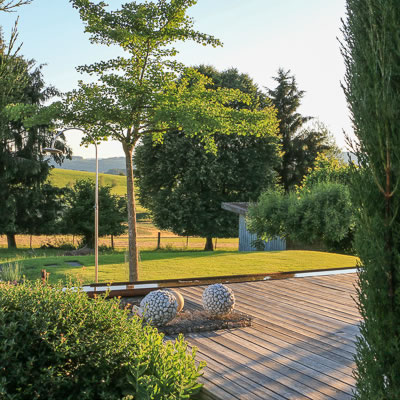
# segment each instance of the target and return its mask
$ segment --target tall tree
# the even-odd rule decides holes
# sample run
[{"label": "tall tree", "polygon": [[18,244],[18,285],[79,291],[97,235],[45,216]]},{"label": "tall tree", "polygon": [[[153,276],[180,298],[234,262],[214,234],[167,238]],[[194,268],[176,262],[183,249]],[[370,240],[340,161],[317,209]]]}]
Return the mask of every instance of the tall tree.
[{"label": "tall tree", "polygon": [[49,145],[51,138],[49,131],[52,127],[52,121],[57,107],[41,105],[57,93],[53,87],[46,87],[41,72],[41,67],[35,67],[34,61],[26,60],[10,49],[15,42],[6,44],[0,36],[0,208],[2,212],[0,216],[0,232],[7,235],[9,247],[16,247],[15,234],[28,232],[28,227],[24,224],[28,220],[20,209],[22,204],[27,205],[26,213],[33,215],[36,211],[32,209],[42,196],[44,202],[46,197],[39,193],[49,173],[49,165],[41,153],[41,149]]},{"label": "tall tree", "polygon": [[[177,234],[187,236],[191,235],[206,237],[205,250],[213,250],[212,238],[237,236],[238,217],[221,209],[221,202],[240,201],[255,201],[261,192],[275,183],[274,167],[279,164],[277,137],[273,135],[263,137],[245,136],[236,134],[226,135],[218,135],[215,139],[217,153],[208,152],[202,145],[200,137],[189,137],[182,131],[166,134],[162,143],[154,143],[151,137],[144,138],[136,149],[135,156],[137,172],[140,203],[151,211],[153,222],[161,229],[170,230]],[[239,73],[235,68],[220,72],[210,66],[199,66],[197,70],[213,79],[215,91],[219,88],[234,88],[250,95],[251,99],[250,105],[236,102],[231,106],[239,109],[256,109],[260,107],[259,97],[262,96],[257,87],[248,75]]]},{"label": "tall tree", "polygon": [[267,89],[268,94],[277,110],[277,116],[279,120],[280,139],[283,153],[282,162],[277,171],[280,177],[280,181],[286,192],[292,189],[299,184],[309,169],[313,167],[314,161],[319,153],[329,150],[333,145],[329,132],[323,124],[315,124],[310,128],[304,129],[304,125],[313,118],[301,115],[298,111],[305,91],[299,89],[295,77],[291,74],[290,70],[286,71],[279,69],[277,76],[273,78],[278,84],[274,89]]},{"label": "tall tree", "polygon": [[354,148],[360,167],[354,170],[354,178],[351,186],[358,216],[355,246],[360,259],[358,304],[363,319],[357,344],[356,398],[364,400],[394,400],[400,398],[400,228],[400,54],[400,2],[396,0],[347,0],[347,16],[343,30],[345,40],[342,49],[346,66],[345,91],[350,110],[355,134],[358,140]]},{"label": "tall tree", "polygon": [[201,137],[204,144],[214,150],[213,134],[217,132],[224,134],[250,132],[255,135],[263,135],[276,129],[275,111],[271,107],[259,112],[233,109],[228,105],[234,101],[248,102],[250,98],[239,91],[223,89],[217,91],[207,88],[211,81],[193,70],[187,70],[184,77],[178,81],[178,75],[186,69],[174,58],[178,51],[173,46],[174,42],[191,40],[199,44],[217,46],[221,43],[213,37],[194,30],[192,19],[186,15],[187,9],[195,4],[197,0],[158,0],[154,2],[132,2],[124,4],[116,11],[107,11],[105,2],[95,4],[88,0],[71,0],[73,6],[79,10],[82,20],[86,23],[85,31],[90,33],[92,42],[109,45],[119,45],[126,53],[126,57],[79,67],[80,71],[98,75],[98,82],[91,84],[80,82],[79,89],[69,94],[66,99],[67,109],[65,121],[73,123],[88,131],[98,140],[112,138],[121,141],[126,160],[129,245],[129,280],[134,281],[139,279],[138,254],[136,243],[136,227],[132,154],[135,145],[142,136],[151,135],[160,141],[165,133],[182,129],[187,135]]}]

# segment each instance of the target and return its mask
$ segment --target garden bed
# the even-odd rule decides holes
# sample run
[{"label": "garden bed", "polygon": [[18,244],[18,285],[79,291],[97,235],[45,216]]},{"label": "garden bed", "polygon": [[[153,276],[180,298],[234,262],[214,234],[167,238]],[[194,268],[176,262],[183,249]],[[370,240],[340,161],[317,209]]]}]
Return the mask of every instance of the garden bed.
[{"label": "garden bed", "polygon": [[[252,317],[244,313],[235,310],[226,316],[218,317],[211,316],[208,312],[200,309],[189,301],[185,301],[184,309],[180,312],[177,315],[174,319],[163,326],[158,327],[158,330],[168,335],[177,335],[181,333],[207,332],[212,331],[245,327],[251,326],[252,321]],[[143,298],[143,296],[135,296],[137,297],[121,298],[121,307],[128,307],[132,310],[132,306],[139,306],[140,302]]]}]

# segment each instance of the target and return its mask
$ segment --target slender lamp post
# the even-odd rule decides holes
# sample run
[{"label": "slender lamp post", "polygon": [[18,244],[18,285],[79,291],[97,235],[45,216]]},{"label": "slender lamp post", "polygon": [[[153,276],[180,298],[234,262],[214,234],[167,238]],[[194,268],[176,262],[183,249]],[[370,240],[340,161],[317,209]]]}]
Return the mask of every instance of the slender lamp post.
[{"label": "slender lamp post", "polygon": [[98,236],[99,218],[98,195],[99,190],[98,179],[98,148],[96,140],[87,132],[80,128],[66,128],[66,129],[59,131],[53,139],[52,143],[50,148],[44,148],[42,152],[53,154],[60,154],[63,152],[60,150],[55,148],[55,143],[57,138],[65,132],[69,130],[79,130],[84,133],[92,139],[95,146],[96,169],[95,192],[95,207],[94,205],[95,213],[95,283],[98,283]]}]

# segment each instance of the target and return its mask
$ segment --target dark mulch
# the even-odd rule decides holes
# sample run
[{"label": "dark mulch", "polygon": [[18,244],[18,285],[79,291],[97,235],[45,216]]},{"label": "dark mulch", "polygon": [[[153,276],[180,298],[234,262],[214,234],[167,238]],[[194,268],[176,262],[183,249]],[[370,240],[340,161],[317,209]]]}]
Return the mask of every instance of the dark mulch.
[{"label": "dark mulch", "polygon": [[[184,308],[174,319],[163,326],[158,327],[158,330],[168,335],[177,335],[180,333],[189,333],[214,331],[222,329],[231,329],[251,326],[252,321],[252,317],[244,313],[235,310],[230,314],[220,317],[213,317],[207,312],[203,310],[196,304],[186,300]],[[134,305],[138,306],[143,297],[131,297],[127,298],[121,298],[121,306],[127,306],[130,308]]]},{"label": "dark mulch", "polygon": [[158,327],[159,330],[167,335],[176,335],[180,333],[206,332],[210,331],[214,331],[222,329],[230,329],[251,326],[252,317],[238,311],[234,311],[225,316],[219,317],[211,317],[209,313],[205,311],[195,310],[182,310],[174,319],[162,327]]}]

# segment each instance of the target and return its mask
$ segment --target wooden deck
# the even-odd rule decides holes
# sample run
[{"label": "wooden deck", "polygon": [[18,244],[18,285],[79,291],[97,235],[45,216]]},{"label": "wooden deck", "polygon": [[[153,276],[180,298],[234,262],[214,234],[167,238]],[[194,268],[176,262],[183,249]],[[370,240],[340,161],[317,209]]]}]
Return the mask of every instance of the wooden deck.
[{"label": "wooden deck", "polygon": [[[354,366],[355,341],[360,317],[354,302],[356,275],[351,274],[298,278],[261,282],[238,283],[229,285],[235,292],[237,309],[254,317],[252,327],[186,335],[188,342],[198,348],[198,360],[205,360],[207,364],[202,381],[204,385],[201,399],[246,399],[250,400],[319,399],[351,399],[354,386],[354,380],[352,373]],[[203,287],[180,288],[185,300],[200,306]]]}]

